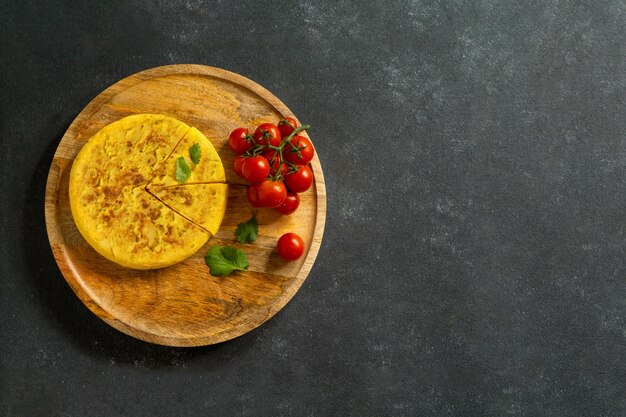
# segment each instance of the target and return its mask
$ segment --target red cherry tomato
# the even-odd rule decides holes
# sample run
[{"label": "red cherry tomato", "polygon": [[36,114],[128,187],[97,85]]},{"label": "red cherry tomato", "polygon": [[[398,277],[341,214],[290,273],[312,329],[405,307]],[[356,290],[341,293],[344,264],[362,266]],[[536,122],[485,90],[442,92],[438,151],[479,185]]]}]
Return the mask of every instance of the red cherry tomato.
[{"label": "red cherry tomato", "polygon": [[266,149],[260,154],[263,156],[269,161],[271,167],[275,160],[279,160],[279,156],[278,152],[271,149]]},{"label": "red cherry tomato", "polygon": [[283,181],[274,181],[267,179],[262,182],[257,184],[258,188],[258,202],[260,206],[273,208],[279,206],[285,199],[287,195],[287,191]]},{"label": "red cherry tomato", "polygon": [[283,178],[284,180],[284,178],[287,173],[289,169],[287,164],[286,163],[280,164],[280,160],[279,157],[275,157],[269,160],[270,166],[270,175],[274,176],[275,175],[277,174],[279,166],[280,166],[280,172]]},{"label": "red cherry tomato", "polygon": [[285,138],[290,135],[297,126],[297,123],[294,118],[289,117],[285,117],[279,121],[278,126],[279,129],[283,138]]},{"label": "red cherry tomato", "polygon": [[285,177],[285,182],[289,190],[296,193],[300,193],[306,191],[311,187],[313,180],[313,174],[311,170],[308,166],[297,166],[297,171],[293,172],[289,172]]},{"label": "red cherry tomato", "polygon": [[276,211],[284,215],[288,215],[296,211],[299,205],[300,201],[298,194],[294,193],[288,193],[285,199],[279,206],[275,208]]},{"label": "red cherry tomato", "polygon": [[270,166],[268,160],[264,157],[259,155],[254,157],[248,158],[244,161],[242,168],[242,173],[244,177],[251,183],[255,183],[263,181],[269,175],[270,171]]},{"label": "red cherry tomato", "polygon": [[261,207],[258,196],[258,193],[259,183],[255,184],[249,185],[246,191],[246,195],[249,202],[253,207]]},{"label": "red cherry tomato", "polygon": [[304,242],[297,234],[293,233],[286,233],[279,238],[277,245],[277,250],[280,257],[287,260],[294,260],[300,258],[304,252]]},{"label": "red cherry tomato", "polygon": [[254,140],[259,144],[266,145],[268,144],[268,138],[269,140],[269,145],[276,146],[280,145],[281,139],[281,133],[277,126],[271,123],[263,123],[257,127],[253,135]]},{"label": "red cherry tomato", "polygon": [[[265,157],[268,161],[270,165],[270,175],[274,176],[277,172],[278,167],[280,164],[280,160],[278,152],[271,149],[267,149],[260,154]],[[281,174],[283,178],[288,170],[288,165],[283,163],[281,170]]]},{"label": "red cherry tomato", "polygon": [[229,136],[229,144],[232,149],[238,154],[242,154],[248,150],[253,146],[253,142],[249,140],[249,132],[247,128],[241,128],[237,128],[232,131]]},{"label": "red cherry tomato", "polygon": [[233,161],[233,169],[236,174],[241,177],[243,177],[242,167],[247,158],[243,156],[237,156]]},{"label": "red cherry tomato", "polygon": [[278,157],[277,153],[278,152],[272,149],[266,149],[260,154],[270,161],[275,157]]},{"label": "red cherry tomato", "polygon": [[302,165],[306,164],[311,161],[314,155],[314,149],[310,140],[303,136],[295,135],[288,144],[285,145],[283,152],[284,159],[295,164]]}]

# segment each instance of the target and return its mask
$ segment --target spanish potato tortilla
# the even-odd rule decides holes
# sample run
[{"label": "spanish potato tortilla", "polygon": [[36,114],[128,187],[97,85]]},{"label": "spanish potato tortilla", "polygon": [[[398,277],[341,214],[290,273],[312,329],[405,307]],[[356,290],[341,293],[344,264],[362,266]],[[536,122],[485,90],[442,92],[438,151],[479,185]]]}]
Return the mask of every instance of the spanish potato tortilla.
[{"label": "spanish potato tortilla", "polygon": [[[227,190],[221,160],[209,140],[199,131],[176,119],[160,115],[140,114],[126,117],[104,127],[85,144],[74,161],[70,175],[69,195],[72,214],[79,231],[91,246],[103,256],[123,266],[140,269],[152,269],[172,265],[192,255],[218,230],[225,212]],[[180,156],[185,156],[193,170],[189,181],[181,185],[175,180],[176,160]],[[195,165],[189,159],[188,148],[197,142],[201,150],[201,160]],[[193,184],[194,181],[216,182],[221,184]],[[178,187],[162,187],[174,183]]]}]

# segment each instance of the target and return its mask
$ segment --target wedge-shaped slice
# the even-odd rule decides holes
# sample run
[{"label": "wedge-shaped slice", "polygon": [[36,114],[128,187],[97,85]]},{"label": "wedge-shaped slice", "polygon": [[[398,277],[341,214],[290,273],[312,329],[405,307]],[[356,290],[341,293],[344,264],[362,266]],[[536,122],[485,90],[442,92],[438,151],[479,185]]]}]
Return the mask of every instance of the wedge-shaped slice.
[{"label": "wedge-shaped slice", "polygon": [[222,222],[225,213],[228,187],[225,183],[212,183],[210,184],[192,184],[177,186],[151,188],[150,192],[165,205],[182,216],[205,229],[213,235],[216,234]]},{"label": "wedge-shaped slice", "polygon": [[[217,152],[209,140],[198,130],[192,127],[182,139],[168,158],[161,164],[156,169],[154,176],[148,185],[149,189],[166,186],[180,185],[176,178],[177,162],[180,157],[184,158],[185,162],[190,168],[191,174],[184,183],[186,184],[201,183],[221,183],[225,182],[225,174],[222,162]],[[192,160],[190,153],[190,148],[197,144],[200,150],[200,157],[196,164]]]}]

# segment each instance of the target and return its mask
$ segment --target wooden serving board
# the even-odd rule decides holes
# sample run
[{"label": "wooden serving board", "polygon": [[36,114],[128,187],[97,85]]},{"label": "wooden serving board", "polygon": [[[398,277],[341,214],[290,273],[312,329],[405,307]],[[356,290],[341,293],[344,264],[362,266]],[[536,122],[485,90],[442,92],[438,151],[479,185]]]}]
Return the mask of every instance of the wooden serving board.
[{"label": "wooden serving board", "polygon": [[[99,94],[75,119],[60,142],[51,165],[46,188],[45,210],[47,230],[54,256],[64,277],[77,295],[90,310],[110,325],[127,334],[152,343],[174,346],[201,346],[225,341],[241,335],[257,327],[275,315],[295,294],[306,278],[314,262],[322,240],[326,209],[325,185],[320,161],[316,155],[312,162],[315,181],[311,189],[301,195],[301,206],[291,216],[283,216],[270,209],[260,209],[258,213],[259,237],[253,244],[241,245],[236,243],[234,232],[238,223],[246,221],[253,212],[245,197],[246,182],[234,174],[231,167],[235,155],[229,148],[227,139],[231,130],[240,126],[253,129],[263,121],[277,123],[281,115],[295,117],[285,105],[267,90],[245,77],[217,68],[198,65],[171,65],[146,70],[123,79]],[[91,136],[104,126],[123,117],[138,113],[156,113],[173,117],[199,129],[212,141],[223,161],[230,186],[226,214],[220,230],[201,250],[183,262],[167,268],[147,271],[127,269],[105,259],[92,249],[82,237],[72,219],[68,196],[69,174],[74,158]],[[225,277],[212,277],[203,260],[210,245],[229,245],[241,248],[247,254],[250,264],[249,271],[236,273]],[[276,253],[276,241],[287,231],[297,232],[303,239],[307,248],[304,256],[295,262],[283,261]]]}]

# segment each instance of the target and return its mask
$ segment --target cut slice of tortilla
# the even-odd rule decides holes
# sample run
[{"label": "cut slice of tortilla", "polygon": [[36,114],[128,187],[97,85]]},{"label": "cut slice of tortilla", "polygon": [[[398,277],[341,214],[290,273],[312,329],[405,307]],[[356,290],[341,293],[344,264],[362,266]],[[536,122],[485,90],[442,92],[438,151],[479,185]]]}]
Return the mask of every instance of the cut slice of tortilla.
[{"label": "cut slice of tortilla", "polygon": [[178,186],[152,187],[148,191],[166,206],[191,222],[201,227],[213,235],[217,233],[224,217],[226,206],[228,190],[228,185],[224,183],[203,183],[201,184],[186,184]]},{"label": "cut slice of tortilla", "polygon": [[[222,162],[217,152],[211,143],[202,132],[192,127],[182,139],[170,155],[156,169],[153,177],[149,182],[147,186],[148,189],[177,185],[182,185],[176,178],[177,160],[182,157],[190,169],[190,175],[183,184],[206,183],[225,183],[225,174]],[[190,153],[190,148],[197,144],[200,150],[200,159],[195,164],[192,160]]]}]

